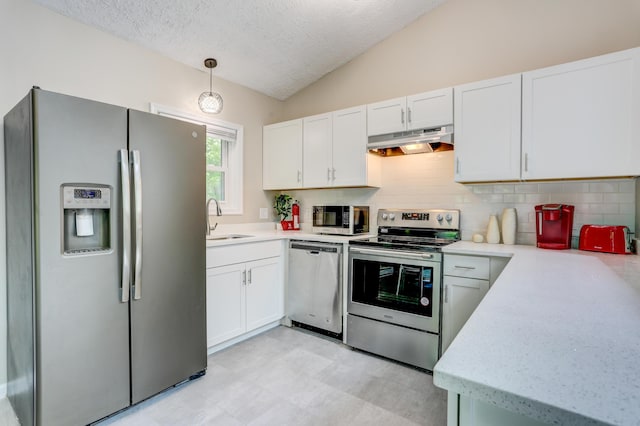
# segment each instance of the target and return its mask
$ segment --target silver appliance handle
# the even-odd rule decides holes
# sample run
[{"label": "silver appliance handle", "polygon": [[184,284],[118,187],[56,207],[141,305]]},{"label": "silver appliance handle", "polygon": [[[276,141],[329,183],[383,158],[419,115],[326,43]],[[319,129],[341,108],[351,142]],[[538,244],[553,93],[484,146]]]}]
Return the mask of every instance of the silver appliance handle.
[{"label": "silver appliance handle", "polygon": [[330,243],[326,243],[306,242],[303,241],[299,242],[290,242],[290,249],[304,250],[308,253],[313,253],[318,254],[321,252],[338,253],[342,252],[340,244]]},{"label": "silver appliance handle", "polygon": [[132,151],[133,167],[133,179],[135,218],[135,258],[134,281],[134,300],[139,300],[141,297],[141,287],[142,281],[141,279],[142,267],[142,191],[140,153],[137,149]]},{"label": "silver appliance handle", "polygon": [[371,249],[350,247],[350,251],[354,253],[368,254],[375,255],[387,256],[400,257],[404,258],[425,260],[426,259],[433,259],[435,255],[427,253],[417,253],[402,251],[396,251],[380,249]]},{"label": "silver appliance handle", "polygon": [[121,303],[129,302],[130,292],[131,255],[131,227],[130,214],[131,210],[130,199],[130,185],[129,164],[128,151],[122,148],[119,153],[122,199],[122,270],[121,293]]},{"label": "silver appliance handle", "polygon": [[542,236],[543,218],[542,211],[539,211],[538,213],[539,217],[538,224],[539,224],[538,235]]}]

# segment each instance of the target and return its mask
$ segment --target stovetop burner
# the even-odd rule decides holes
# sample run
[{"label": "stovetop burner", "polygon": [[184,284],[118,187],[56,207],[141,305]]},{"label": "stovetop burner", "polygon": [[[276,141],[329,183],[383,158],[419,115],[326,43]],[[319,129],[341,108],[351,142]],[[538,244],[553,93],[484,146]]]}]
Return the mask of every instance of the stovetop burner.
[{"label": "stovetop burner", "polygon": [[416,251],[439,252],[443,246],[456,242],[460,239],[459,222],[459,210],[401,210],[379,209],[378,214],[378,235],[369,239],[353,240],[349,243],[353,245],[376,247],[392,250],[405,250]]}]

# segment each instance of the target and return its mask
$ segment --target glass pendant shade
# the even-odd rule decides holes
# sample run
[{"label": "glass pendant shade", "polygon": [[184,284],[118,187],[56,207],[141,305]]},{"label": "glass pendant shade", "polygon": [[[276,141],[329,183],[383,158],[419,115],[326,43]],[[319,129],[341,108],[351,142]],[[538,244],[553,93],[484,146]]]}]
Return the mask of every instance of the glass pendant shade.
[{"label": "glass pendant shade", "polygon": [[201,110],[206,113],[211,113],[216,114],[221,112],[223,107],[223,99],[219,94],[212,91],[212,69],[217,66],[217,62],[214,58],[209,58],[204,61],[205,67],[209,68],[210,72],[210,87],[209,91],[205,91],[199,96],[198,103]]},{"label": "glass pendant shade", "polygon": [[206,91],[199,96],[198,103],[201,110],[206,113],[211,113],[216,114],[221,112],[223,107],[223,100],[221,96],[217,93]]}]

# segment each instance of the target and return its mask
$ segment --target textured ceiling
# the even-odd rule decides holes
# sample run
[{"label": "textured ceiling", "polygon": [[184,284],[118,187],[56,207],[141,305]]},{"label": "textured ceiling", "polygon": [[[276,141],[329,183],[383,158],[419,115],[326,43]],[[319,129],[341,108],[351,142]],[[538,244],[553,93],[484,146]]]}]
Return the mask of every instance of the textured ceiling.
[{"label": "textured ceiling", "polygon": [[206,71],[202,61],[209,56],[218,59],[218,67],[214,69],[214,89],[217,76],[283,100],[354,58],[447,0],[138,0],[34,0],[35,2],[61,14],[103,30],[116,36],[144,46],[190,66]]}]

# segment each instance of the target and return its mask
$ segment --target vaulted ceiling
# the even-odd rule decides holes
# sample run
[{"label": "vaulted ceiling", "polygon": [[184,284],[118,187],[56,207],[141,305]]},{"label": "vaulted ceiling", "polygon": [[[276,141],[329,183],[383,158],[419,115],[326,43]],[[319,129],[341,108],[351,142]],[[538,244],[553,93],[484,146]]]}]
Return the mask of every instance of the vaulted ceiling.
[{"label": "vaulted ceiling", "polygon": [[139,0],[34,0],[35,2],[61,14],[148,48],[190,66],[207,71],[203,64],[205,58],[212,57],[217,59],[218,65],[213,72],[214,78],[219,77],[253,89],[278,99],[283,100],[361,54],[368,49],[440,5],[447,0]]}]

